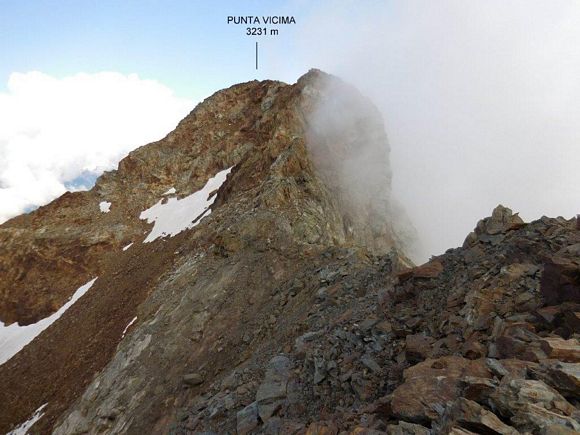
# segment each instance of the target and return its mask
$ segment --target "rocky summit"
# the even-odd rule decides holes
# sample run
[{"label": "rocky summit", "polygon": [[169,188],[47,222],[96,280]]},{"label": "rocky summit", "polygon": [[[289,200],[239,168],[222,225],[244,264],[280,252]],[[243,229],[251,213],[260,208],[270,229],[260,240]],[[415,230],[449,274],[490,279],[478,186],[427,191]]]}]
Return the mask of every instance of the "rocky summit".
[{"label": "rocky summit", "polygon": [[0,433],[67,434],[449,434],[571,434],[580,432],[580,226],[578,219],[546,218],[527,223],[503,205],[478,223],[462,245],[416,267],[408,258],[415,234],[407,217],[392,199],[388,143],[381,116],[371,102],[337,78],[313,69],[292,85],[271,81],[244,83],[219,92],[202,102],[165,138],[135,150],[120,162],[118,169],[102,175],[90,191],[67,193],[50,204],[0,225]]}]

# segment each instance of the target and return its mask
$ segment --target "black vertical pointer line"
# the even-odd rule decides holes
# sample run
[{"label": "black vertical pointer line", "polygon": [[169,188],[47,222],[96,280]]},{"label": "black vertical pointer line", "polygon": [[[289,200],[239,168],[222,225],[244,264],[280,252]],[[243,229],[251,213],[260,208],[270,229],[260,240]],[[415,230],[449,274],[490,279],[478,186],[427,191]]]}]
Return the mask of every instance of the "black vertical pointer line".
[{"label": "black vertical pointer line", "polygon": [[256,41],[255,46],[255,67],[257,71],[258,69],[258,41]]}]

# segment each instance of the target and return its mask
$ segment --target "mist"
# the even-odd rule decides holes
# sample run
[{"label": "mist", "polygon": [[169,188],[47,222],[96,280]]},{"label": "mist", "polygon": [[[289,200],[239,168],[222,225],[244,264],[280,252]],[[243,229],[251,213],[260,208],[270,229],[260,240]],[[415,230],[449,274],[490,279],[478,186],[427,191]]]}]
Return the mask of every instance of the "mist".
[{"label": "mist", "polygon": [[414,261],[421,262],[450,248],[460,246],[479,219],[490,215],[493,208],[500,203],[520,213],[524,220],[533,220],[545,215],[571,218],[580,211],[580,11],[580,1],[496,1],[476,2],[454,1],[396,1],[390,2],[334,1],[318,3],[305,22],[301,23],[300,61],[337,75],[354,85],[374,102],[383,114],[391,150],[393,196],[403,205],[417,231],[421,245]]},{"label": "mist", "polygon": [[406,253],[413,254],[417,239],[415,232],[407,217],[391,196],[391,172],[389,160],[389,146],[381,114],[369,99],[360,94],[357,89],[336,77],[316,74],[316,86],[305,89],[305,93],[317,96],[312,101],[306,100],[307,104],[313,104],[312,110],[305,110],[307,117],[306,143],[315,166],[319,174],[338,200],[345,222],[345,229],[347,236],[363,236],[365,245],[379,253],[385,253],[394,247],[403,249]]}]

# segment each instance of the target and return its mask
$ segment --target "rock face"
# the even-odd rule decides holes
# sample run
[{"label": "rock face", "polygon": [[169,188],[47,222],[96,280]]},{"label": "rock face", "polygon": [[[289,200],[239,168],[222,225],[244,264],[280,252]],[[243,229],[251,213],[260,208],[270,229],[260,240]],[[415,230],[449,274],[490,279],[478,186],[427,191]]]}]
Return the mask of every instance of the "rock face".
[{"label": "rock face", "polygon": [[[164,139],[134,151],[113,172],[104,174],[91,191],[65,196],[31,214],[15,218],[0,227],[5,247],[0,264],[12,283],[0,288],[0,320],[31,323],[60,307],[77,286],[98,275],[92,288],[36,339],[0,367],[0,432],[10,431],[47,404],[31,432],[65,434],[97,433],[382,434],[462,434],[573,433],[579,429],[579,303],[576,297],[580,236],[576,220],[544,218],[527,224],[502,205],[479,223],[463,245],[416,267],[403,255],[410,232],[403,214],[391,202],[386,138],[379,115],[369,102],[338,79],[313,70],[292,86],[276,82],[250,82],[221,91],[203,102]],[[170,207],[172,223],[183,218],[183,208],[202,190],[201,213],[187,214],[182,231],[144,243],[154,226],[139,218],[144,209]],[[213,191],[203,189],[220,173],[224,181]],[[107,214],[99,209],[103,200],[112,204]]]},{"label": "rock face", "polygon": [[[370,154],[388,171],[388,145],[379,114],[369,101],[338,79],[313,70],[292,86],[272,81],[245,83],[220,92],[205,100],[163,140],[137,149],[120,162],[118,170],[103,174],[91,191],[68,194],[29,214],[11,220],[0,227],[0,272],[0,320],[7,325],[17,321],[22,326],[46,317],[61,307],[78,287],[94,277],[99,277],[91,291],[38,339],[0,367],[2,390],[1,402],[11,404],[0,411],[0,431],[26,419],[39,399],[49,403],[38,426],[47,429],[87,386],[94,375],[105,369],[98,392],[105,391],[105,385],[122,372],[133,373],[130,390],[165,397],[177,385],[186,389],[185,397],[205,386],[192,377],[211,380],[213,372],[247,358],[272,330],[288,335],[289,331],[279,329],[281,300],[287,304],[307,287],[306,276],[332,260],[329,250],[342,250],[356,256],[385,253],[401,245],[392,221],[385,214],[380,220],[370,214],[390,209],[390,178],[386,175],[376,196],[353,196],[332,166],[360,151]],[[152,226],[140,214],[156,204],[178,204],[203,188],[207,181],[229,167],[231,171],[212,199],[211,213],[196,226],[173,237],[143,243]],[[136,407],[142,407],[137,395],[116,387],[117,393],[108,396],[106,405],[84,420],[88,427],[128,428],[122,416],[126,394],[132,395]],[[322,113],[322,102],[339,95],[358,108],[334,136],[325,135],[313,113]],[[153,413],[135,427],[165,427],[176,407],[168,402],[164,405],[149,404]],[[332,149],[334,160],[329,164],[316,152],[324,147]],[[328,271],[327,281],[335,280],[337,271]],[[126,335],[124,330],[134,317],[138,318]]]}]

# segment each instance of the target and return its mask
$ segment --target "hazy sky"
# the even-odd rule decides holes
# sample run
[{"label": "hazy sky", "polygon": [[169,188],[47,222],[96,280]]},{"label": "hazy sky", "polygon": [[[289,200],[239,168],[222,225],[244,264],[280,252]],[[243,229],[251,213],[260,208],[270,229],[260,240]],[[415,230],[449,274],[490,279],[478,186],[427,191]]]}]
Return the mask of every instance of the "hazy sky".
[{"label": "hazy sky", "polygon": [[[304,0],[272,1],[45,1],[0,0],[0,54],[0,222],[35,204],[43,204],[63,192],[72,180],[113,167],[128,150],[163,136],[199,101],[219,89],[246,80],[269,78],[292,82],[312,66],[340,75],[370,96],[383,113],[391,144],[395,194],[409,212],[423,243],[423,258],[461,244],[467,232],[499,202],[511,207],[527,219],[559,214],[569,217],[580,211],[580,2],[573,0],[401,1],[308,1]],[[260,39],[260,70],[254,70],[254,38],[244,36],[243,28],[226,25],[227,15],[264,15],[295,15],[296,26],[279,26],[280,36]]]}]

